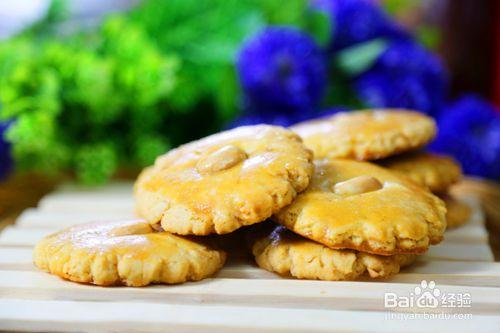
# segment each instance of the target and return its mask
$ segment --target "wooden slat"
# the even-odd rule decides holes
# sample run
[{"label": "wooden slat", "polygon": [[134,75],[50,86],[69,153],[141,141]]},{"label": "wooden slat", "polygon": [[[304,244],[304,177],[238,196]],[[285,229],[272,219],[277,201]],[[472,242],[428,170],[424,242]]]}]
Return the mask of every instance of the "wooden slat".
[{"label": "wooden slat", "polygon": [[129,182],[123,183],[114,183],[101,187],[91,188],[84,188],[72,185],[63,185],[56,191],[44,197],[39,204],[39,208],[43,210],[52,211],[65,212],[84,207],[90,207],[94,206],[97,209],[105,209],[114,208],[116,209],[133,207],[133,184]]},{"label": "wooden slat", "polygon": [[[253,307],[215,306],[197,306],[173,304],[154,304],[143,302],[79,302],[44,300],[32,301],[28,300],[0,299],[0,328],[6,330],[62,331],[73,332],[89,331],[94,332],[116,331],[153,332],[178,331],[187,332],[250,332],[254,331],[265,332],[327,332],[338,331],[361,332],[421,332],[425,331],[446,332],[476,332],[479,326],[482,332],[497,332],[500,325],[500,318],[492,316],[474,315],[467,319],[430,320],[426,319],[414,319],[409,323],[404,320],[391,319],[387,313],[377,312],[342,311],[299,309],[274,309]],[[31,314],[28,318],[25,313]]]},{"label": "wooden slat", "polygon": [[74,212],[75,210],[92,209],[99,211],[103,211],[107,210],[112,211],[118,211],[123,209],[131,211],[134,205],[132,197],[114,198],[111,199],[106,196],[99,195],[97,196],[87,197],[73,196],[69,198],[53,200],[42,200],[39,205],[39,209],[42,211],[51,212]]},{"label": "wooden slat", "polygon": [[[400,295],[408,295],[415,289],[414,285],[396,283],[370,282],[342,282],[304,281],[289,279],[259,279],[253,280],[220,278],[206,279],[199,282],[173,286],[157,286],[146,288],[123,288],[115,287],[105,288],[65,282],[54,276],[37,271],[2,271],[0,278],[0,296],[4,298],[29,299],[52,299],[81,301],[96,300],[106,302],[134,300],[153,303],[208,304],[289,308],[377,311],[384,311],[384,293],[391,292]],[[477,314],[494,314],[500,312],[500,288],[463,286],[437,285],[442,294],[452,294],[470,293],[473,306],[469,308],[456,308],[452,311]],[[425,309],[429,312],[437,313],[447,309]]]},{"label": "wooden slat", "polygon": [[[440,284],[456,285],[477,286],[500,287],[500,263],[479,263],[461,262],[431,261],[420,260],[415,264],[402,270],[399,274],[388,280],[378,282],[392,282],[418,284],[423,279],[433,280]],[[256,267],[251,260],[245,262],[237,261],[228,263],[216,277],[220,278],[247,279],[281,279],[281,277]],[[32,263],[32,254],[31,250],[24,248],[14,248],[0,249],[0,271],[13,271],[17,270],[32,271],[38,272]]]},{"label": "wooden slat", "polygon": [[451,244],[445,241],[441,244],[436,246],[431,246],[428,251],[424,256],[430,259],[447,260],[480,261],[495,261],[490,247],[486,244],[455,244]]},{"label": "wooden slat", "polygon": [[453,229],[446,231],[444,236],[446,241],[455,243],[459,242],[460,243],[469,243],[473,244],[476,243],[487,244],[488,240],[488,234],[485,227],[481,225],[476,225],[472,224],[470,225],[466,225],[460,228]]},{"label": "wooden slat", "polygon": [[63,183],[58,186],[56,191],[45,197],[56,195],[60,195],[64,196],[75,193],[79,194],[84,193],[100,193],[112,195],[116,195],[123,194],[130,195],[132,194],[134,181],[132,180],[122,180],[120,181],[116,180],[101,186],[93,186],[86,187],[76,183]]},{"label": "wooden slat", "polygon": [[[390,282],[411,283],[419,283],[422,279],[434,280],[441,284],[479,286],[493,286],[500,287],[500,263],[475,262],[453,261],[430,261],[422,257],[413,265],[403,270],[397,275],[389,280]],[[253,279],[271,279],[280,277],[256,267],[251,259],[245,261],[241,259],[232,260],[231,256],[229,261],[217,277],[228,278]],[[36,270],[32,263],[32,249],[26,247],[0,248],[0,270]]]},{"label": "wooden slat", "polygon": [[73,225],[95,221],[112,220],[123,218],[132,218],[134,215],[132,210],[102,211],[89,209],[83,210],[79,210],[75,212],[53,213],[43,213],[38,210],[32,209],[28,209],[20,215],[16,222],[16,226],[20,227],[43,228],[51,229],[52,230],[65,228]]}]

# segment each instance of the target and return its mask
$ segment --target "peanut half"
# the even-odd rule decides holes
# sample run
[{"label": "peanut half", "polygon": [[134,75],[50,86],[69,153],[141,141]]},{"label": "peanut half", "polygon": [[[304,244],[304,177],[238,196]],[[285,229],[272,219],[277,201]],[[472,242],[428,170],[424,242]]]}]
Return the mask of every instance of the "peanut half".
[{"label": "peanut half", "polygon": [[228,169],[236,165],[247,158],[247,156],[244,151],[237,147],[233,145],[228,145],[223,147],[200,159],[197,163],[196,168],[199,173],[205,175]]},{"label": "peanut half", "polygon": [[382,188],[382,183],[377,179],[371,176],[360,176],[341,182],[334,185],[333,189],[336,194],[347,195],[361,194],[364,193],[378,190]]}]

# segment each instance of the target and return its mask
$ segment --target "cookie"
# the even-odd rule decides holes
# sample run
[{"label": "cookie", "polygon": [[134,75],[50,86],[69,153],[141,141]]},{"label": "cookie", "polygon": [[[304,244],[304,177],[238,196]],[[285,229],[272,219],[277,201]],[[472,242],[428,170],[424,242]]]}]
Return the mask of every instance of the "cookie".
[{"label": "cookie", "polygon": [[438,244],[442,239],[446,224],[445,218],[446,208],[441,200],[423,187],[408,179],[382,167],[370,163],[351,160],[325,160],[315,162],[316,168],[309,188],[298,196],[293,203],[273,216],[274,220],[296,233],[334,249],[344,248],[383,255],[408,254],[425,252],[430,244]]},{"label": "cookie", "polygon": [[201,280],[215,273],[223,266],[226,256],[224,252],[209,245],[208,240],[178,236],[165,232],[154,232],[150,224],[143,220],[123,220],[125,221],[105,222],[75,226],[48,236],[38,243],[34,251],[34,262],[36,266],[55,275],[72,281],[106,286],[111,285],[144,286],[149,284],[164,283],[170,284]]},{"label": "cookie", "polygon": [[299,137],[294,133],[282,127],[263,125],[238,128],[210,136],[180,147],[158,158],[154,166],[147,169],[139,176],[135,186],[135,195],[138,214],[154,225],[160,223],[165,231],[183,235],[190,234],[201,235],[229,233],[241,227],[263,221],[283,207],[291,203],[297,193],[303,191],[308,185],[313,171],[312,152],[305,147]]},{"label": "cookie", "polygon": [[348,158],[360,160],[372,160],[379,159],[407,151],[413,150],[423,146],[432,140],[436,133],[436,126],[432,118],[416,112],[396,109],[392,110],[355,111],[339,113],[329,117],[297,124],[290,128],[302,137],[306,146],[312,149],[317,159],[326,158]]},{"label": "cookie", "polygon": [[424,152],[415,152],[396,156],[379,161],[379,164],[408,177],[420,184],[427,187],[433,192],[438,193],[445,192],[448,188],[459,180],[462,176],[461,168],[457,162],[450,157]]},{"label": "cookie", "polygon": [[252,252],[259,267],[269,271],[277,273],[283,276],[292,276],[299,279],[312,279],[333,281],[344,280],[354,280],[366,274],[372,278],[386,278],[398,273],[400,268],[408,265],[415,261],[417,255],[407,254],[388,256],[382,256],[350,250],[335,250],[295,234],[283,227],[270,225],[264,233],[260,232],[251,242]]},{"label": "cookie", "polygon": [[443,195],[441,198],[443,199],[447,208],[446,218],[447,222],[447,229],[455,228],[463,225],[467,223],[470,219],[472,214],[472,210],[470,206],[466,203],[462,201],[457,199],[450,195]]}]

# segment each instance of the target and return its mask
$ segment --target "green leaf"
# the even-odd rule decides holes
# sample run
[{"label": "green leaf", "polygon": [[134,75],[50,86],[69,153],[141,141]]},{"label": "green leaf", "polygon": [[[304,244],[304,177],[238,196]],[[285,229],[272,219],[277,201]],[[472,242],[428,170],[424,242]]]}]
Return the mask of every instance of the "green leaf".
[{"label": "green leaf", "polygon": [[64,20],[68,18],[69,16],[69,5],[68,0],[52,0],[48,9],[45,19],[48,22],[59,22]]},{"label": "green leaf", "polygon": [[110,177],[115,173],[117,166],[117,149],[112,144],[106,143],[100,143],[98,144],[82,146],[75,154],[75,166],[77,178],[83,183],[89,185],[96,185],[101,184],[109,180]]},{"label": "green leaf", "polygon": [[369,69],[387,47],[387,41],[383,39],[375,39],[370,41],[358,44],[348,48],[338,53],[337,57],[335,59],[335,65],[347,75],[350,76],[355,76]]},{"label": "green leaf", "polygon": [[309,11],[307,17],[306,26],[303,28],[312,35],[320,46],[325,47],[330,42],[332,29],[331,25],[331,21],[328,16],[325,12],[317,11]]},{"label": "green leaf", "polygon": [[155,160],[158,156],[163,154],[167,152],[171,147],[171,146],[167,139],[159,135],[144,135],[135,139],[133,157],[135,161],[139,166],[144,167],[153,164]]},{"label": "green leaf", "polygon": [[240,95],[239,86],[236,72],[233,66],[227,66],[222,72],[219,78],[220,81],[218,85],[220,87],[215,96],[218,113],[221,122],[225,122],[231,119],[236,115],[237,111],[237,100]]},{"label": "green leaf", "polygon": [[308,2],[307,0],[289,0],[285,1],[275,0],[258,0],[259,7],[263,10],[267,23],[274,25],[287,25],[304,26],[304,14],[307,10]]},{"label": "green leaf", "polygon": [[362,106],[355,93],[351,88],[350,81],[348,77],[347,77],[337,69],[333,69],[329,76],[329,80],[326,91],[324,99],[322,104],[325,109],[338,106],[348,107],[354,109],[360,109]]}]

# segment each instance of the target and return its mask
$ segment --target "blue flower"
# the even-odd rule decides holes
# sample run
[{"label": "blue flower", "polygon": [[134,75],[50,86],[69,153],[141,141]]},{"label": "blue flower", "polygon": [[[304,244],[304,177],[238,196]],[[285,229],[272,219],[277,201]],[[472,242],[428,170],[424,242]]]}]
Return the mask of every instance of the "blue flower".
[{"label": "blue flower", "polygon": [[434,111],[441,108],[444,100],[448,91],[448,76],[445,68],[439,58],[421,45],[413,41],[407,40],[398,40],[391,43],[385,52],[383,52],[375,65],[375,69],[384,70],[396,76],[407,74],[416,77],[421,81],[426,90]]},{"label": "blue flower", "polygon": [[3,122],[5,123],[0,122],[0,179],[4,178],[9,174],[12,169],[13,164],[10,151],[10,143],[6,141],[4,135],[6,131],[10,124],[9,122]]},{"label": "blue flower", "polygon": [[438,58],[420,45],[415,42],[407,40],[398,40],[390,43],[388,47],[380,56],[372,67],[356,79],[354,83],[354,88],[360,98],[369,107],[398,107],[414,109],[431,114],[435,114],[442,108],[448,89],[448,81],[446,71]]},{"label": "blue flower", "polygon": [[408,75],[402,75],[397,79],[393,76],[380,71],[373,71],[365,74],[358,78],[355,83],[355,89],[359,97],[366,106],[374,108],[382,107],[385,108],[403,108],[424,111],[428,111],[431,105],[429,97],[425,88],[421,81],[416,77]]},{"label": "blue flower", "polygon": [[500,179],[500,115],[495,112],[494,106],[474,95],[466,95],[450,105],[446,106],[442,111],[437,119],[439,130],[438,136],[431,146],[432,150],[439,152],[450,154],[460,161],[465,172],[468,174],[492,178],[497,180]]},{"label": "blue flower", "polygon": [[379,37],[402,38],[409,38],[409,34],[385,13],[382,8],[373,1],[367,0],[312,0],[312,7],[324,11],[330,17],[332,24],[332,40],[330,49],[335,51],[347,47]]},{"label": "blue flower", "polygon": [[258,112],[263,113],[262,109],[273,113],[285,115],[295,113],[308,112],[318,106],[325,90],[326,84],[326,66],[324,57],[312,38],[303,32],[293,27],[269,27],[244,43],[239,53],[237,61],[237,69],[240,82],[244,92],[245,108],[250,113]]}]

